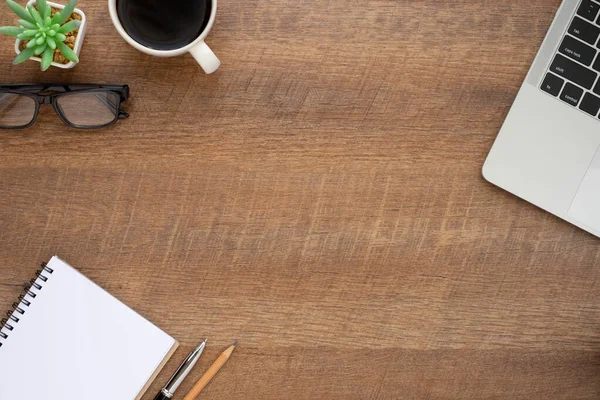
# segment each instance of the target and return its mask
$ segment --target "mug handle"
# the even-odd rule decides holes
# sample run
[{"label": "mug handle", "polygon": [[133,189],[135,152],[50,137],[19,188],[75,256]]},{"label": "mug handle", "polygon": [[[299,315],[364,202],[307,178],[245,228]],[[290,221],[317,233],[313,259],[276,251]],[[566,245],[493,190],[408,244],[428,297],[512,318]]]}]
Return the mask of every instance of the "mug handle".
[{"label": "mug handle", "polygon": [[200,65],[202,67],[206,74],[211,74],[217,70],[221,64],[220,61],[209,47],[204,41],[203,40],[188,50],[189,52]]}]

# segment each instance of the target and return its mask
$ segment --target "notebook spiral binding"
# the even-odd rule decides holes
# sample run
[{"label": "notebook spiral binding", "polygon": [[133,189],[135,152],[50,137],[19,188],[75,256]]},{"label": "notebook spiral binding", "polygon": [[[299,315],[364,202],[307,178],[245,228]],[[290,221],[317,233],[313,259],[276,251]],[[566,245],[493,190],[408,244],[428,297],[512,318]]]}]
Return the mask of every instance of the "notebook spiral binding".
[{"label": "notebook spiral binding", "polygon": [[6,318],[0,320],[0,348],[10,335],[10,332],[14,330],[15,326],[20,320],[19,315],[24,315],[26,312],[26,307],[31,306],[32,301],[27,299],[35,299],[38,292],[42,290],[43,286],[48,280],[51,274],[55,271],[46,265],[46,263],[41,263],[41,270],[36,271],[36,278],[32,279],[29,283],[24,286],[24,293],[17,297],[19,301],[12,304],[12,308],[6,312]]}]

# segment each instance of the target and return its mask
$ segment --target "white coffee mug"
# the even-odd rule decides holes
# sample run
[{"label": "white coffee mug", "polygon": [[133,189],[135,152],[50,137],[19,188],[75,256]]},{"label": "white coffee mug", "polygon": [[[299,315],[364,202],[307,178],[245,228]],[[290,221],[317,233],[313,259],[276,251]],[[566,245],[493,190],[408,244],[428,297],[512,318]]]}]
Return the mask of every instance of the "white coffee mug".
[{"label": "white coffee mug", "polygon": [[134,40],[124,29],[120,21],[117,10],[117,0],[108,0],[111,19],[115,27],[121,36],[132,46],[140,51],[154,56],[163,57],[169,57],[181,55],[188,52],[193,56],[207,74],[215,72],[220,67],[220,61],[205,42],[205,39],[209,33],[215,21],[217,8],[217,0],[211,0],[211,11],[208,23],[202,33],[191,43],[181,48],[169,50],[158,50],[147,47]]}]

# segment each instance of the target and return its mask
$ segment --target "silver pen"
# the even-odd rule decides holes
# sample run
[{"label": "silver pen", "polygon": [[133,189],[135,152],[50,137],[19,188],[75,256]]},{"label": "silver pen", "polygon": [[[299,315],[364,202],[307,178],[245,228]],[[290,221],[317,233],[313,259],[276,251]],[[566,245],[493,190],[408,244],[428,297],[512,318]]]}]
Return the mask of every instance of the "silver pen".
[{"label": "silver pen", "polygon": [[156,396],[154,400],[168,400],[172,398],[177,390],[199,359],[203,352],[207,342],[206,338],[200,345],[187,356],[167,383]]}]

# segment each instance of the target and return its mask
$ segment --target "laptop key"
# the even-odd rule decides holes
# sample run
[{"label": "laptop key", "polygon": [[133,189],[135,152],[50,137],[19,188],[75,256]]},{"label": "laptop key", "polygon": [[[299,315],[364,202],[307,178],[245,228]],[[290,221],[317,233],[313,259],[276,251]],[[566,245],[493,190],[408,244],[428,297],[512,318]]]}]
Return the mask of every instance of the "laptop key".
[{"label": "laptop key", "polygon": [[593,61],[596,55],[596,50],[592,47],[580,41],[569,36],[565,36],[559,48],[559,52],[585,65],[589,66]]},{"label": "laptop key", "polygon": [[582,0],[582,1],[577,12],[577,14],[590,21],[594,21],[600,9],[600,5],[590,0]]},{"label": "laptop key", "polygon": [[593,90],[593,92],[599,95],[600,95],[600,79],[596,84]]},{"label": "laptop key", "polygon": [[597,73],[585,67],[570,60],[561,54],[557,54],[550,68],[550,71],[587,89],[591,89],[598,75]]},{"label": "laptop key", "polygon": [[562,87],[564,83],[564,80],[550,73],[547,73],[541,87],[542,90],[554,96],[558,96]]},{"label": "laptop key", "polygon": [[592,66],[593,70],[594,68],[595,70],[600,72],[600,57],[599,55],[596,59],[596,60]]},{"label": "laptop key", "polygon": [[569,28],[568,33],[579,39],[584,41],[591,45],[595,45],[600,35],[600,28],[587,22],[581,18],[575,17],[570,27]]},{"label": "laptop key", "polygon": [[574,106],[578,106],[577,105],[582,96],[584,91],[580,88],[567,82],[560,96],[560,99]]},{"label": "laptop key", "polygon": [[600,110],[600,97],[595,96],[590,93],[586,93],[583,98],[579,107],[580,109],[593,116],[597,116]]}]

